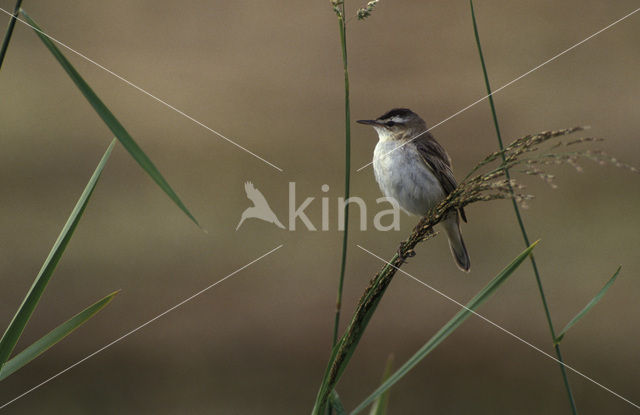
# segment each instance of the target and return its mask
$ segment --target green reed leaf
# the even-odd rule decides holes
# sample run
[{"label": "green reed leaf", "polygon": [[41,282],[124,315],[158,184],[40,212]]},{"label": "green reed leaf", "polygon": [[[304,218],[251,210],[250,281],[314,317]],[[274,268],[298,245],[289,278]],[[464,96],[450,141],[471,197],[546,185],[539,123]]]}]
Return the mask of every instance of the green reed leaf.
[{"label": "green reed leaf", "polygon": [[54,345],[78,328],[106,306],[114,297],[119,291],[112,293],[85,309],[54,329],[43,337],[29,346],[24,350],[5,363],[0,370],[0,382],[27,364]]},{"label": "green reed leaf", "polygon": [[333,411],[335,411],[336,415],[346,415],[346,411],[343,404],[342,403],[337,392],[333,390],[330,395],[329,398],[329,402]]},{"label": "green reed leaf", "polygon": [[0,47],[0,69],[1,69],[8,47],[11,40],[15,25],[16,21],[16,18],[19,13],[20,7],[23,0],[17,0],[6,31],[5,36]]},{"label": "green reed leaf", "polygon": [[[371,410],[369,415],[386,415],[387,411],[390,393],[390,389],[389,389],[383,393],[376,398],[372,405]],[[392,353],[388,358],[382,379],[383,384],[390,376],[394,358]]]},{"label": "green reed leaf", "polygon": [[599,302],[608,290],[613,284],[617,278],[620,272],[622,267],[620,265],[617,270],[604,286],[597,294],[576,316],[564,327],[555,340],[555,344],[560,343],[564,337],[567,331],[574,325],[594,306]]},{"label": "green reed leaf", "polygon": [[80,219],[85,209],[99,179],[103,169],[115,145],[115,140],[113,140],[104,154],[79,199],[50,252],[29,291],[8,327],[0,340],[0,367],[2,367],[8,359],[38,303]]},{"label": "green reed leaf", "polygon": [[521,264],[529,255],[538,242],[536,241],[519,255],[490,282],[472,299],[467,303],[466,308],[462,309],[447,323],[424,345],[404,364],[367,398],[351,412],[351,415],[359,413],[369,405],[401,379],[444,340],[460,326],[471,314],[477,308],[491,296]]},{"label": "green reed leaf", "polygon": [[55,45],[53,41],[46,35],[43,32],[34,20],[21,8],[22,13],[29,25],[33,27],[35,32],[60,64],[103,121],[133,158],[149,175],[157,184],[170,198],[196,225],[200,227],[199,223],[186,207],[158,170],[150,159],[143,151],[113,114],[99,98],[92,89]]}]

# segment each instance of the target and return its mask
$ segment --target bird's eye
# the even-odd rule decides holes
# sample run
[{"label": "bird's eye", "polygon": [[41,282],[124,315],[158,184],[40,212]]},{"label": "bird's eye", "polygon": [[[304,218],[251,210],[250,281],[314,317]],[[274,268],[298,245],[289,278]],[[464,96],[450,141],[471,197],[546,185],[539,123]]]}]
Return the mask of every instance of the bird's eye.
[{"label": "bird's eye", "polygon": [[393,121],[387,121],[385,124],[386,126],[391,127],[395,125],[396,123]]}]

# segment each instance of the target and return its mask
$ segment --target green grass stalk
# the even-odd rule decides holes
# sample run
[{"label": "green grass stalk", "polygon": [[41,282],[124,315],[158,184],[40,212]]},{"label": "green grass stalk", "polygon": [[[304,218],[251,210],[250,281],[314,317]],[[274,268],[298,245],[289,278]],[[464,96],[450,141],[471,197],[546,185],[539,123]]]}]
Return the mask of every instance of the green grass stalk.
[{"label": "green grass stalk", "polygon": [[[345,183],[344,201],[347,201],[350,193],[350,156],[351,144],[350,121],[349,79],[347,57],[346,32],[346,25],[343,3],[338,14],[344,76],[345,106]],[[348,234],[349,204],[345,202],[344,211],[344,226],[341,263],[338,290],[337,294],[332,346],[336,344],[338,337],[340,316],[341,312],[343,288],[346,265]]]},{"label": "green grass stalk", "polygon": [[21,6],[22,0],[17,0],[15,5],[13,14],[9,22],[5,36],[2,45],[0,49],[0,70],[6,54],[6,52],[12,36],[15,25],[16,20]]},{"label": "green grass stalk", "polygon": [[[534,256],[531,254],[530,259],[545,313],[547,321],[554,344],[555,352],[558,359],[565,387],[573,415],[577,415],[577,411],[571,387],[569,383],[560,348],[556,341],[556,335],[547,301],[536,262]],[[470,0],[470,6],[475,38],[480,58],[491,111],[503,162],[506,162],[504,152],[503,154],[504,147],[502,139],[498,120],[486,67],[481,46],[473,5],[473,0]],[[530,246],[530,242],[516,199],[511,199],[517,221],[521,231],[525,246]],[[509,170],[505,168],[505,173],[507,180],[511,180]]]},{"label": "green grass stalk", "polygon": [[[344,76],[345,106],[345,181],[344,200],[347,201],[350,193],[350,151],[351,147],[350,140],[350,100],[348,67],[346,37],[346,25],[344,3],[338,5],[334,4],[334,10],[338,17]],[[349,204],[345,202],[344,209],[344,220],[341,261],[336,303],[332,341],[332,349],[336,345],[338,338],[342,301],[346,264],[348,241]],[[330,403],[327,407],[327,413],[331,415],[333,411],[333,405]]]}]

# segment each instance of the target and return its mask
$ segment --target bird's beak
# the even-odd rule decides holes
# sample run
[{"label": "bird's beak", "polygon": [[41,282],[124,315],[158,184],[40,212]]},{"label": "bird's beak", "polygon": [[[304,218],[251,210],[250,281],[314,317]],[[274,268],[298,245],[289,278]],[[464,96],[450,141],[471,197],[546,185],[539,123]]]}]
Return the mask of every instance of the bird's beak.
[{"label": "bird's beak", "polygon": [[356,122],[361,124],[368,125],[377,125],[379,122],[376,120],[357,120]]}]

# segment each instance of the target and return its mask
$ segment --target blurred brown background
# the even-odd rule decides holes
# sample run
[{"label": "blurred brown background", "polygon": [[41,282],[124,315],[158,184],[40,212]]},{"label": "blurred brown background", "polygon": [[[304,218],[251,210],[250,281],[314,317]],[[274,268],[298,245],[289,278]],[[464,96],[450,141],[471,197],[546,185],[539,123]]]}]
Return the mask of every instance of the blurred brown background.
[{"label": "blurred brown background", "polygon": [[[280,244],[283,248],[4,409],[5,413],[135,413],[308,414],[329,353],[339,265],[341,233],[337,231],[336,199],[343,191],[343,89],[337,22],[328,2],[240,1],[166,1],[52,2],[25,0],[23,7],[54,37],[284,169],[282,174],[70,52],[65,53],[147,153],[209,233],[204,234],[167,198],[119,145],[114,152],[86,212],[18,348],[24,347],[76,312],[117,288],[123,291],[101,314],[0,386],[0,405]],[[562,344],[567,363],[633,401],[640,403],[639,306],[640,177],[624,170],[584,162],[582,175],[570,167],[556,169],[558,191],[532,177],[523,180],[537,197],[523,214],[532,239],[543,239],[536,252],[553,319],[558,331],[589,301],[621,263],[623,273],[605,297],[567,336]],[[0,208],[0,317],[8,324],[112,136],[34,33],[19,22],[0,76],[0,184],[3,196]],[[433,125],[485,95],[467,2],[382,1],[369,21],[350,20],[348,30],[353,119],[376,117],[393,106],[409,106]],[[593,126],[588,134],[608,139],[599,145],[629,164],[639,165],[640,13],[626,20],[495,95],[505,142],[532,132],[580,125]],[[570,412],[556,363],[473,316],[391,391],[390,414],[472,413],[565,414]],[[637,1],[495,1],[475,3],[482,41],[493,88],[502,85],[635,9]],[[399,274],[387,293],[338,389],[350,409],[376,387],[388,353],[394,353],[398,364],[406,360],[459,309],[454,304]],[[509,202],[470,206],[463,230],[473,265],[470,276],[456,270],[443,237],[423,244],[405,270],[453,297],[465,302],[524,248]],[[479,312],[552,354],[551,342],[532,272],[527,263]],[[321,220],[321,184],[329,184],[331,232],[308,232],[300,222],[295,233],[252,219],[234,232],[241,213],[249,205],[242,185],[253,180],[286,225],[288,181],[296,181],[298,198],[317,197],[307,212],[317,227]],[[432,131],[451,153],[458,178],[497,146],[488,104],[483,102]],[[358,231],[356,215],[352,216],[343,325],[379,262],[356,247],[356,243],[388,258],[417,219],[403,216],[401,232]],[[376,137],[369,128],[353,125],[352,192],[368,201],[370,227],[379,193],[370,167],[356,174],[355,169],[370,161]],[[631,414],[636,409],[583,378],[569,373],[580,414]],[[349,15],[365,3],[349,1]],[[0,0],[3,9],[12,9],[14,1]]]}]

